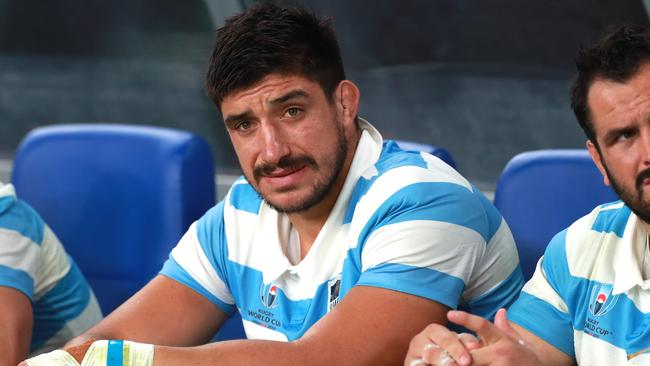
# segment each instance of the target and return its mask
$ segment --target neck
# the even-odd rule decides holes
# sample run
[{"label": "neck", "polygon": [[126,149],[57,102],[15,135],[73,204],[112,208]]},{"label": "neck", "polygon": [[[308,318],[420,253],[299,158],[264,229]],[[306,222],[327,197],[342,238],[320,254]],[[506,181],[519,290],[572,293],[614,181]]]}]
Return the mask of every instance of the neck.
[{"label": "neck", "polygon": [[298,233],[300,238],[301,256],[301,261],[306,256],[328,218],[333,208],[337,201],[349,172],[361,134],[361,130],[355,130],[355,136],[348,136],[349,145],[345,161],[338,176],[327,195],[317,204],[306,210],[288,215],[290,222]]}]

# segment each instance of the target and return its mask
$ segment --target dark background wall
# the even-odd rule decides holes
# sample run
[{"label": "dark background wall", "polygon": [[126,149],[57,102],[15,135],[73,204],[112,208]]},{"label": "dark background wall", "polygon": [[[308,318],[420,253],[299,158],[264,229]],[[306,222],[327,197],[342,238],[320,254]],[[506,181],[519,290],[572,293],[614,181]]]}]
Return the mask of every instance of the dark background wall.
[{"label": "dark background wall", "polygon": [[[648,16],[641,0],[596,1],[488,0],[375,0],[301,1],[318,12],[333,17],[349,76],[362,90],[361,115],[373,122],[385,136],[440,145],[450,150],[464,174],[484,187],[492,187],[505,163],[518,152],[539,148],[582,147],[585,141],[569,108],[568,92],[573,70],[573,59],[579,46],[593,42],[609,25],[623,22],[648,26]],[[252,1],[100,0],[0,0],[0,155],[10,158],[23,135],[33,128],[45,124],[106,122],[148,124],[181,128],[202,134],[213,146],[219,171],[237,173],[237,164],[218,113],[203,93],[203,76],[213,42],[213,30],[234,9],[248,5]]]}]

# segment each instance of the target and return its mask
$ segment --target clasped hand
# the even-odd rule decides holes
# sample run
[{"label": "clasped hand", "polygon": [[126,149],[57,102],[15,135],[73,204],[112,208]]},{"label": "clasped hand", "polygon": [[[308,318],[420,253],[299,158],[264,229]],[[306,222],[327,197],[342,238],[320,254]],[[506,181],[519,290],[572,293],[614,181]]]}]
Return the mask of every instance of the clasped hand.
[{"label": "clasped hand", "polygon": [[466,333],[458,334],[439,324],[431,324],[412,339],[407,356],[404,363],[405,366],[423,366],[427,365],[440,366],[479,366],[542,365],[530,345],[526,344],[516,330],[508,323],[505,309],[500,309],[496,314],[494,324],[478,316],[461,311],[449,311],[447,315],[448,320],[474,332],[477,336]]}]

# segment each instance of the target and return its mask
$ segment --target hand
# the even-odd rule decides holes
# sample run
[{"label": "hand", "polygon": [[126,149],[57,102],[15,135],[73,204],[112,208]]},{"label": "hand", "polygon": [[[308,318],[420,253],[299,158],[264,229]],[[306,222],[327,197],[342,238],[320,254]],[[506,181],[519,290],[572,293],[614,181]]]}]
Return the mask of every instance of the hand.
[{"label": "hand", "polygon": [[520,365],[541,365],[540,361],[537,357],[532,348],[524,342],[520,335],[508,323],[505,309],[501,309],[496,313],[494,325],[484,318],[460,311],[452,311],[448,312],[447,316],[450,321],[475,332],[481,341],[482,347],[472,350],[471,353],[473,365],[479,366],[488,365],[497,366]]},{"label": "hand", "polygon": [[478,338],[466,333],[458,334],[439,324],[430,324],[420,333],[414,337],[410,343],[409,349],[404,364],[406,366],[420,366],[429,365],[452,366],[467,366],[471,365],[472,359],[469,351],[479,348],[481,346]]}]

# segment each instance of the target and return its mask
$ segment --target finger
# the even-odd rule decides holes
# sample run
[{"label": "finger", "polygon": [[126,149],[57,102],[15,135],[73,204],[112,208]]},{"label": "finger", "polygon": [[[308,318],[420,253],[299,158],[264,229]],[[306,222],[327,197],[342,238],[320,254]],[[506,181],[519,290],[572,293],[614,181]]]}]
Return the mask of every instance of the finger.
[{"label": "finger", "polygon": [[424,348],[422,355],[423,355],[423,360],[428,364],[435,366],[459,366],[447,351],[439,346],[434,344],[427,344]]},{"label": "finger", "polygon": [[472,361],[470,354],[456,333],[439,324],[430,324],[425,330],[425,334],[428,338],[428,343],[436,345],[443,351],[442,353],[438,350],[430,350],[433,354],[429,359],[425,353],[423,356],[423,360],[432,362],[440,358],[445,359],[445,356],[449,356],[459,366],[470,366]]},{"label": "finger", "polygon": [[458,334],[458,338],[459,338],[463,345],[468,351],[472,351],[473,350],[481,347],[480,340],[475,336],[471,334],[467,333],[460,333],[462,334]]},{"label": "finger", "polygon": [[512,327],[507,319],[507,313],[506,309],[501,308],[496,314],[494,323],[497,328],[502,332],[517,342],[521,345],[524,345],[524,342],[520,334]]},{"label": "finger", "polygon": [[452,310],[447,313],[448,320],[475,332],[483,340],[489,344],[493,343],[505,336],[496,326],[480,316],[473,315],[463,311],[454,311]]}]

